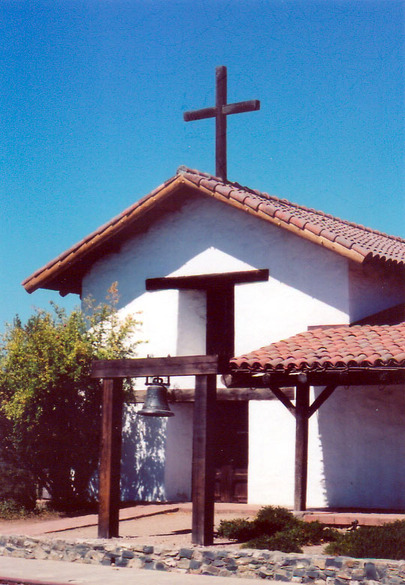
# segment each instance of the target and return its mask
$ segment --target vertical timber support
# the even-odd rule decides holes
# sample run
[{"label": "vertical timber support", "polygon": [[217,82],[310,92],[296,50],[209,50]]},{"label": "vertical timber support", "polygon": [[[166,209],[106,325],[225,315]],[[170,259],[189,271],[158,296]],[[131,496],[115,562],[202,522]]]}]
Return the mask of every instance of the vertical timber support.
[{"label": "vertical timber support", "polygon": [[227,104],[227,70],[225,66],[216,67],[216,109],[217,113],[216,124],[216,176],[222,178],[225,182],[227,179],[227,118],[223,111],[223,107]]},{"label": "vertical timber support", "polygon": [[214,515],[214,493],[215,483],[213,453],[213,438],[216,392],[216,374],[196,376],[195,391],[194,414],[193,448],[192,483],[192,543],[204,546],[212,545],[213,541]]},{"label": "vertical timber support", "polygon": [[119,536],[120,479],[122,431],[123,392],[122,379],[103,379],[103,386],[101,449],[99,480],[99,503],[98,538],[110,538]]},{"label": "vertical timber support", "polygon": [[298,382],[296,388],[296,406],[295,410],[296,424],[295,470],[294,511],[302,511],[306,510],[307,486],[308,454],[308,433],[310,388],[308,383],[306,382]]}]

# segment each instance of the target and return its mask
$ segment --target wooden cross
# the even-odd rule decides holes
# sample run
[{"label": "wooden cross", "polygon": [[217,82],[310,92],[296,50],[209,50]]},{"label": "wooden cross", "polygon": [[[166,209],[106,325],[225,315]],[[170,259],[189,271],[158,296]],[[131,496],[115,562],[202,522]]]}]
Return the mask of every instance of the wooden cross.
[{"label": "wooden cross", "polygon": [[260,110],[260,100],[252,100],[230,104],[227,104],[227,70],[225,66],[220,66],[216,68],[216,106],[193,111],[188,111],[184,113],[184,118],[185,122],[216,117],[216,176],[225,181],[227,180],[227,115]]}]

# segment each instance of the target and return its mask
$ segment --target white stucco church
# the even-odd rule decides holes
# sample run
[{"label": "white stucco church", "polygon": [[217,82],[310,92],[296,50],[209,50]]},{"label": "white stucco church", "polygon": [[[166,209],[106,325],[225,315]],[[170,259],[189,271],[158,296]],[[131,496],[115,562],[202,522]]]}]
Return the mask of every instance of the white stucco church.
[{"label": "white stucco church", "polygon": [[[405,366],[404,330],[405,284],[405,240],[379,232],[182,166],[172,178],[26,279],[23,284],[30,293],[41,287],[103,300],[110,285],[117,281],[120,296],[119,307],[121,314],[141,312],[142,329],[138,357],[205,354],[206,295],[202,290],[166,290],[147,292],[144,281],[151,278],[213,274],[268,269],[267,280],[235,285],[234,355],[240,356],[303,332],[343,328],[358,323],[363,327],[385,326],[399,337],[394,352],[391,341],[366,350],[362,362],[400,368]],[[308,506],[317,507],[405,509],[405,385],[403,377],[393,383],[364,386],[339,386],[309,421]],[[292,505],[294,485],[294,450],[295,422],[289,410],[267,390],[229,389],[219,379],[216,447],[217,497],[258,504]],[[170,404],[175,416],[167,420],[140,420],[135,413],[139,405],[128,406],[124,426],[122,497],[128,500],[189,500],[191,496],[192,416],[193,378],[172,378],[170,388],[176,401]],[[302,355],[302,367],[312,368],[307,355]],[[340,364],[337,345],[334,367]],[[294,402],[293,389],[284,392]],[[310,389],[315,398],[320,388]]]}]

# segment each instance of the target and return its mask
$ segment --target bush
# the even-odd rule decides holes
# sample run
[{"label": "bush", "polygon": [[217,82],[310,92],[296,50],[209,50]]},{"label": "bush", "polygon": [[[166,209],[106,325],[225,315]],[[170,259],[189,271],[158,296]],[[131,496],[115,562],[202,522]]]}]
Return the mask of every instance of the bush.
[{"label": "bush", "polygon": [[405,521],[397,521],[382,526],[366,527],[360,527],[355,530],[338,535],[337,539],[329,544],[326,549],[327,554],[349,556],[359,558],[381,558],[399,560],[405,559]]},{"label": "bush", "polygon": [[227,538],[241,542],[254,538],[256,536],[254,523],[248,520],[244,519],[237,519],[233,520],[228,520],[230,521],[222,520],[218,530],[218,534],[220,537]]},{"label": "bush", "polygon": [[267,534],[271,535],[277,532],[286,530],[294,527],[299,526],[299,521],[287,508],[279,507],[267,506],[260,509],[254,521],[256,527],[260,534]]},{"label": "bush", "polygon": [[286,508],[267,506],[261,509],[253,520],[239,519],[228,521],[221,521],[218,531],[219,536],[245,543],[243,547],[274,550],[279,550],[283,552],[302,552],[301,546],[319,544],[332,540],[337,537],[337,531],[326,527],[318,522],[308,523],[298,519]]},{"label": "bush", "polygon": [[[100,381],[90,378],[92,360],[134,357],[137,343],[133,337],[139,323],[131,316],[122,319],[117,312],[118,292],[115,284],[110,288],[106,303],[96,306],[90,301],[86,310],[77,309],[68,314],[53,303],[51,311],[38,310],[24,325],[17,317],[0,338],[0,460],[10,459],[7,452],[11,451],[21,467],[30,471],[38,484],[45,487],[50,494],[54,508],[61,510],[73,510],[94,497],[88,487],[96,475],[98,466],[100,438],[101,392]],[[4,418],[8,424],[1,424]]]},{"label": "bush", "polygon": [[30,472],[19,468],[12,464],[4,462],[0,464],[0,515],[3,509],[3,514],[8,515],[15,512],[20,509],[30,511],[34,509],[36,504],[36,486],[34,478]]},{"label": "bush", "polygon": [[302,552],[300,538],[295,530],[278,531],[273,536],[265,535],[250,540],[242,545],[242,548],[249,548],[273,550],[277,550],[288,553],[298,553]]}]

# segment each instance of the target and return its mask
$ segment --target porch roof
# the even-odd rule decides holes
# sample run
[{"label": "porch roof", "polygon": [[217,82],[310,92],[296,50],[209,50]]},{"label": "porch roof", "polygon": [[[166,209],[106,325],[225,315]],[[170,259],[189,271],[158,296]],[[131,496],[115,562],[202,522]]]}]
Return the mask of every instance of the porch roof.
[{"label": "porch roof", "polygon": [[363,369],[374,369],[383,370],[402,369],[405,373],[405,322],[393,325],[346,325],[327,328],[319,328],[301,333],[238,357],[232,358],[230,362],[231,370],[235,372],[264,373],[278,373],[282,374],[331,371],[340,372],[347,372]]}]

